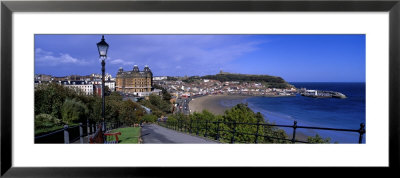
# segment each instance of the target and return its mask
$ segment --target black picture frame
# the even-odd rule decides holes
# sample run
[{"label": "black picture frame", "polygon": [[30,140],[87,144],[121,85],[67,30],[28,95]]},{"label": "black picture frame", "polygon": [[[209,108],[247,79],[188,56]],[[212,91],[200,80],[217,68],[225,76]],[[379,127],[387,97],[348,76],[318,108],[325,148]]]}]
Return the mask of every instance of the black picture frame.
[{"label": "black picture frame", "polygon": [[[272,0],[250,1],[125,1],[108,1],[1,1],[1,111],[1,176],[10,177],[132,177],[155,176],[178,175],[182,172],[176,168],[158,167],[147,168],[113,167],[98,167],[28,168],[12,167],[12,96],[13,92],[12,85],[12,22],[13,12],[126,12],[130,11],[149,12],[171,12],[175,11],[184,12],[215,12],[219,11],[228,12],[240,11],[249,12],[277,11],[298,12],[323,12],[327,11],[336,12],[340,11],[347,12],[389,12],[389,114],[389,168],[380,168],[384,171],[395,170],[399,168],[399,140],[400,131],[399,118],[400,85],[399,87],[400,73],[400,52],[399,48],[400,38],[400,5],[399,0],[349,0],[345,1],[331,0],[305,0],[301,1],[293,0],[286,0],[280,1]],[[204,168],[185,168],[189,174],[212,174],[212,172],[199,170]],[[374,169],[364,169],[360,173],[365,174]],[[226,170],[232,173],[241,171],[241,169]],[[335,174],[340,175],[340,172],[329,171],[329,174]],[[217,171],[225,172],[223,167]],[[211,171],[215,168],[207,168]],[[256,167],[254,173],[258,172]]]}]

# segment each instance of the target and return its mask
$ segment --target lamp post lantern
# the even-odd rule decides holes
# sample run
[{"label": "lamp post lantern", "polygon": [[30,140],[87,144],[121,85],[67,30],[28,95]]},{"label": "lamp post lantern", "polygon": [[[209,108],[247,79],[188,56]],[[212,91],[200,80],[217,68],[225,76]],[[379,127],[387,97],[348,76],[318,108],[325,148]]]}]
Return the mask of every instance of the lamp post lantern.
[{"label": "lamp post lantern", "polygon": [[103,126],[102,128],[104,132],[105,130],[105,60],[107,57],[107,53],[109,46],[105,41],[104,36],[103,34],[100,42],[98,43],[97,44],[99,55],[102,61],[101,60],[102,70],[102,116]]}]

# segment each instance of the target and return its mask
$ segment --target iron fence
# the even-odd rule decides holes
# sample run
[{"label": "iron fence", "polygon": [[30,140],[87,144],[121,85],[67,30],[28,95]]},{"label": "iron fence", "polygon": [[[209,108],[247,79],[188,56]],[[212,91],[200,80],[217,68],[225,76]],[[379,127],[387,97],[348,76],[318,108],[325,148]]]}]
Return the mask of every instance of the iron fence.
[{"label": "iron fence", "polygon": [[[104,126],[101,125],[101,123],[91,123],[91,125],[88,121],[86,124],[80,123],[78,125],[70,127],[69,125],[64,125],[62,129],[60,129],[39,135],[35,136],[35,143],[63,143],[67,144],[72,143],[79,141],[78,143],[85,143],[84,138],[95,134],[98,129],[103,128],[105,132],[121,127],[123,124],[119,122],[117,122],[113,123],[109,122]],[[87,143],[89,143],[89,139],[87,139]]]},{"label": "iron fence", "polygon": [[[303,129],[324,130],[344,132],[349,132],[358,133],[358,142],[360,145],[363,141],[363,137],[366,132],[365,125],[364,123],[361,123],[359,129],[349,129],[331,128],[319,127],[301,126],[297,125],[297,121],[294,121],[293,125],[283,125],[263,123],[258,122],[256,123],[229,122],[217,121],[200,121],[186,120],[170,121],[158,121],[157,123],[162,126],[178,131],[205,137],[213,139],[217,141],[221,141],[231,143],[259,143],[261,138],[263,138],[264,142],[268,143],[268,141],[272,142],[273,140],[277,143],[311,143],[304,140],[300,140],[296,139],[296,133],[297,129]],[[291,128],[293,131],[290,137],[282,137],[282,134],[275,134],[278,132],[274,132],[274,128],[278,128],[276,127]],[[252,131],[250,133],[243,130]]]}]

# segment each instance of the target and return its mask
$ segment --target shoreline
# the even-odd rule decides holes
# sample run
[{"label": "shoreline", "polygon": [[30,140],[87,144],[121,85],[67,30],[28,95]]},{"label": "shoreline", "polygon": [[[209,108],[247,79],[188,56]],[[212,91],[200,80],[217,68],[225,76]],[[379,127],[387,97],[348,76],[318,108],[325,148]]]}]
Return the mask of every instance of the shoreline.
[{"label": "shoreline", "polygon": [[[284,96],[286,95],[264,95],[260,96],[256,95],[242,95],[238,94],[236,95],[208,95],[195,98],[192,99],[189,103],[189,109],[191,110],[190,113],[197,112],[201,112],[205,109],[209,111],[214,114],[218,114],[220,115],[224,114],[224,111],[231,108],[235,105],[244,102],[240,102],[242,101],[249,98],[256,97],[265,97],[269,98],[282,97],[296,97],[296,95]],[[228,105],[223,105],[219,102],[223,101]],[[231,102],[229,103],[226,102]]]},{"label": "shoreline", "polygon": [[[190,114],[191,113],[198,112],[202,112],[203,110],[207,110],[212,113],[215,114],[219,115],[223,115],[225,111],[226,110],[231,108],[237,104],[241,103],[243,100],[254,96],[233,95],[206,95],[208,96],[204,96],[192,99],[189,103]],[[226,104],[227,105],[222,105],[221,102],[225,102]]]},{"label": "shoreline", "polygon": [[[225,111],[231,108],[237,104],[241,103],[245,100],[252,97],[256,97],[258,96],[236,95],[208,95],[192,99],[189,103],[189,105],[190,113],[199,112],[203,112],[201,111],[206,110],[214,114],[219,115],[223,115]],[[314,136],[312,135],[308,135],[301,131],[297,131],[296,134],[296,138],[299,140],[306,141],[308,136]],[[285,132],[287,133],[289,138],[292,138],[292,133]],[[220,103],[224,101],[224,104]],[[277,96],[280,97],[284,97],[282,96]],[[264,97],[266,96],[262,96],[260,97]]]}]

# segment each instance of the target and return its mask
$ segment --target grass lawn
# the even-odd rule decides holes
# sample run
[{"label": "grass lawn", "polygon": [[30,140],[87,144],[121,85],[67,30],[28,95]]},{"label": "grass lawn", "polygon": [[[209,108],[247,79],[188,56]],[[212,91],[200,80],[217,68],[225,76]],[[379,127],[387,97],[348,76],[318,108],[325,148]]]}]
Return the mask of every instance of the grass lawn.
[{"label": "grass lawn", "polygon": [[121,128],[112,130],[110,133],[122,132],[121,133],[121,135],[118,135],[120,145],[121,144],[137,144],[138,142],[139,137],[141,129],[139,128],[141,127],[124,127],[126,128]]}]

